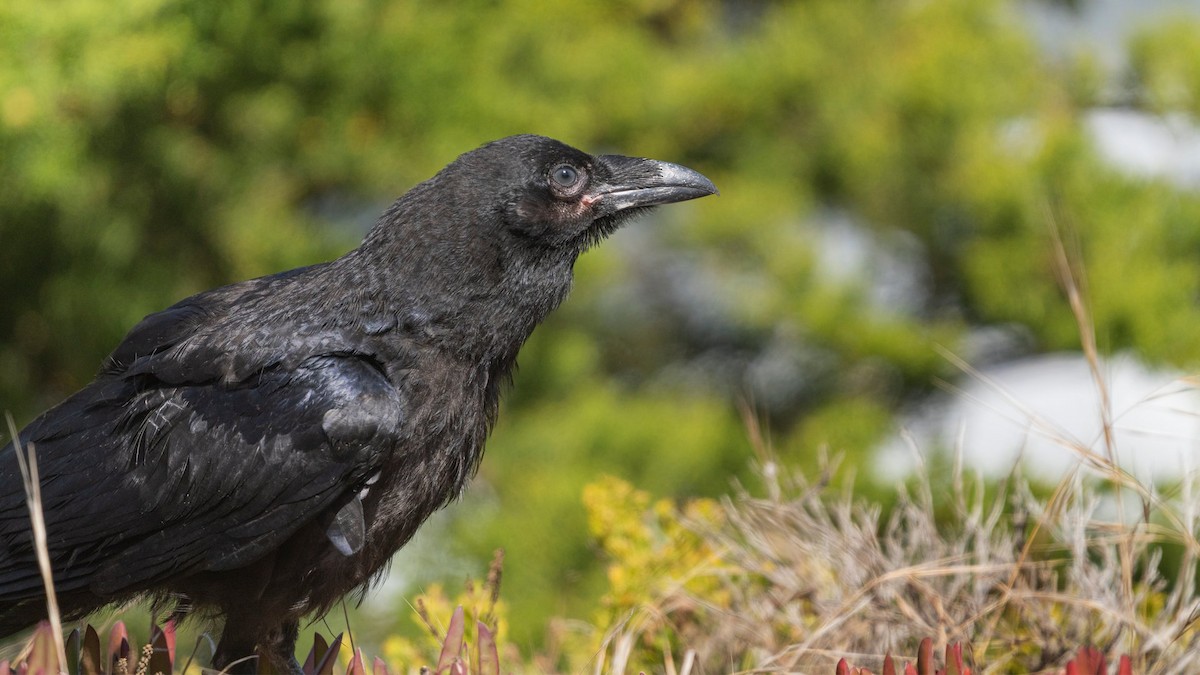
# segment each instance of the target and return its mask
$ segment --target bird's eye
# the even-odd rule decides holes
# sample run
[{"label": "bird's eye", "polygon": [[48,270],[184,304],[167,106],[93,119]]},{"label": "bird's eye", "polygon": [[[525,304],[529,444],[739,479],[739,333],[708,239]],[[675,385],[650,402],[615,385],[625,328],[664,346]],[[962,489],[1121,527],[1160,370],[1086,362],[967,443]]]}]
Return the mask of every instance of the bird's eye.
[{"label": "bird's eye", "polygon": [[561,187],[571,187],[577,183],[579,179],[579,171],[572,166],[563,164],[556,167],[551,171],[551,179]]}]

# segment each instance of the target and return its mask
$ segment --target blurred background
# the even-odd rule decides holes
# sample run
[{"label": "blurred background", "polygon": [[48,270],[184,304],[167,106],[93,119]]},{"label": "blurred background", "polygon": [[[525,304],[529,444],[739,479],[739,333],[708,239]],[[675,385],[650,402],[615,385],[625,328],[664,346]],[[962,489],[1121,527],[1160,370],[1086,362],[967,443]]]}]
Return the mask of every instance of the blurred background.
[{"label": "blurred background", "polygon": [[1137,441],[1136,467],[1169,476],[1194,457],[1199,407],[1183,373],[1200,357],[1200,3],[1157,1],[841,0],[466,2],[340,0],[198,1],[9,0],[0,5],[0,404],[22,424],[90,380],[104,356],[142,316],[209,287],[335,257],[354,246],[391,200],[468,149],[510,133],[550,135],[589,151],[644,155],[694,166],[717,182],[722,196],[672,207],[626,228],[579,261],[574,295],[529,342],[481,471],[467,496],[424,528],[369,608],[381,624],[407,617],[406,594],[431,582],[481,574],[496,547],[507,549],[504,584],[515,642],[537,643],[548,617],[592,614],[606,580],[581,503],[585,484],[612,473],[657,496],[720,495],[752,473],[742,409],[763,421],[784,464],[814,468],[822,452],[844,457],[836,477],[883,496],[914,469],[913,446],[930,456],[959,446],[982,470],[1004,474],[1021,448],[1038,460],[1070,454],[1040,447],[1038,421],[1092,444],[1099,432],[1093,386],[1055,252],[1059,240],[1085,293],[1120,422]]}]

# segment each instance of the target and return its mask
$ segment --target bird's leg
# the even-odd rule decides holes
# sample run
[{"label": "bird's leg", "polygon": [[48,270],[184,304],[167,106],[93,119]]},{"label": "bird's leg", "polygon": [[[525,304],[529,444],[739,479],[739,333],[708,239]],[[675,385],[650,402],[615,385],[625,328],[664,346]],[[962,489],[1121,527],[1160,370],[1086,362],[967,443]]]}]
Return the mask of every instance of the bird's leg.
[{"label": "bird's leg", "polygon": [[239,630],[237,624],[227,619],[212,662],[213,669],[226,673],[248,675],[260,672],[258,665],[259,657],[256,652],[256,640],[252,637],[248,637],[244,631]]},{"label": "bird's leg", "polygon": [[244,675],[267,672],[290,675],[302,675],[302,669],[294,654],[299,632],[297,620],[287,621],[272,629],[267,633],[254,635],[243,630],[244,626],[238,622],[227,619],[213,662],[213,667],[231,674]]},{"label": "bird's leg", "polygon": [[302,667],[295,657],[295,650],[299,632],[299,625],[297,620],[292,620],[283,623],[278,634],[278,638],[270,648],[271,650],[270,658],[277,672],[293,675],[303,675]]}]

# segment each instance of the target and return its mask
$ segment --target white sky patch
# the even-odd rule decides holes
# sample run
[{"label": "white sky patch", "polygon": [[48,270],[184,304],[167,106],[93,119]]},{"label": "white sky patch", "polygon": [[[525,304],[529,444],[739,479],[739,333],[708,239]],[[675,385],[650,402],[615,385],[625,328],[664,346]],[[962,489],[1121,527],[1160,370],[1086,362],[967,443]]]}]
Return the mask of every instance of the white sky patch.
[{"label": "white sky patch", "polygon": [[1133,176],[1166,179],[1179,188],[1192,189],[1200,188],[1200,129],[1188,116],[1181,114],[1158,116],[1130,109],[1094,109],[1086,114],[1085,124],[1102,158],[1115,168]]},{"label": "white sky patch", "polygon": [[[879,453],[881,473],[892,480],[911,473],[919,466],[911,448],[913,442],[923,454],[939,448],[961,448],[965,467],[991,477],[1005,476],[1019,460],[1033,476],[1053,481],[1078,464],[1081,454],[1071,446],[1084,447],[1102,457],[1107,454],[1098,388],[1082,354],[1060,353],[1033,357],[985,368],[975,377],[965,374],[956,385],[960,390],[941,403],[903,422],[912,442],[898,436],[888,441]],[[1200,392],[1179,373],[1148,368],[1130,356],[1117,356],[1102,365],[1111,403],[1114,445],[1119,465],[1142,481],[1177,479],[1200,464]]]}]

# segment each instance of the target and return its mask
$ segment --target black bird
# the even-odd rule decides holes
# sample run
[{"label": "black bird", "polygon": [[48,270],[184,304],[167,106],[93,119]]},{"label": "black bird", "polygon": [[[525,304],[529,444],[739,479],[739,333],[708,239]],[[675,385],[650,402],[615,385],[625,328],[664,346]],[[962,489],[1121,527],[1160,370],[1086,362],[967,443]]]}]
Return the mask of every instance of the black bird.
[{"label": "black bird", "polygon": [[[326,613],[345,593],[365,588],[429,515],[459,495],[479,463],[500,395],[524,341],[569,292],[576,257],[645,208],[717,193],[707,177],[677,164],[612,155],[591,156],[550,138],[525,135],[501,139],[467,153],[401,197],[383,214],[361,245],[339,259],[202,292],[140,321],[108,357],[96,380],[19,431],[20,441],[35,446],[55,587],[65,618],[76,619],[104,605],[146,595],[225,619],[213,666],[222,668],[257,651],[277,669],[298,670],[293,655],[300,617]],[[46,608],[15,451],[11,443],[0,452],[0,635],[9,635],[45,617]]]}]

